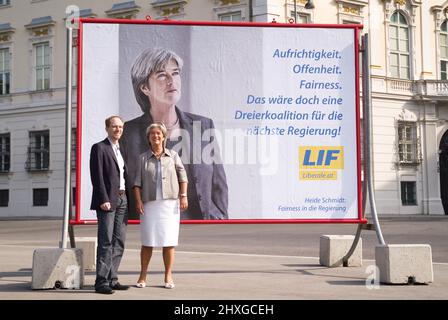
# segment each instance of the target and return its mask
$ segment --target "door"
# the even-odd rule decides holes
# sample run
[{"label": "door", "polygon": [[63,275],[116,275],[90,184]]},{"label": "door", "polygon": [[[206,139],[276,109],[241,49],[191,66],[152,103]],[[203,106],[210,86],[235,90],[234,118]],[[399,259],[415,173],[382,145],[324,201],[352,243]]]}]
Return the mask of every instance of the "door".
[{"label": "door", "polygon": [[444,134],[441,140],[439,148],[439,159],[440,177],[440,181],[441,199],[445,214],[448,214],[448,129]]}]

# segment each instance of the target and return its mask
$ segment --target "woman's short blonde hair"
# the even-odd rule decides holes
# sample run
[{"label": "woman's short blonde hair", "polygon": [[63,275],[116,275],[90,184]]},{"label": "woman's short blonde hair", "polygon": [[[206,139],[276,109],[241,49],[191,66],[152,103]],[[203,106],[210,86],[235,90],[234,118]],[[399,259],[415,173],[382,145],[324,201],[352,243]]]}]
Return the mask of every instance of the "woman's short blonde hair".
[{"label": "woman's short blonde hair", "polygon": [[158,129],[162,132],[164,139],[163,144],[163,148],[167,147],[166,146],[167,136],[167,129],[165,125],[161,122],[156,122],[147,127],[146,131],[146,135],[147,139],[149,139],[149,135],[151,130],[154,129]]}]

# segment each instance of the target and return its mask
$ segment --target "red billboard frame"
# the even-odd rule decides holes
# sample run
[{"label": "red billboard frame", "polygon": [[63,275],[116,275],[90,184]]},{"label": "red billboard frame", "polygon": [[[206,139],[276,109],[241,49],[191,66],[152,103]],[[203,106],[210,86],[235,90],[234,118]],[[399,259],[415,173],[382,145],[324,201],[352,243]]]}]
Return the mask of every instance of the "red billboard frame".
[{"label": "red billboard frame", "polygon": [[[181,220],[181,224],[292,224],[364,224],[368,221],[363,217],[362,210],[361,171],[360,124],[360,89],[359,84],[360,74],[359,70],[360,36],[360,31],[363,27],[362,25],[354,24],[334,25],[336,24],[304,24],[284,23],[270,22],[272,23],[250,22],[224,22],[190,21],[152,20],[149,18],[146,20],[107,19],[87,18],[79,18],[78,41],[78,55],[77,100],[77,134],[76,157],[76,203],[80,204],[80,191],[79,184],[81,180],[81,163],[82,111],[82,95],[83,31],[83,23],[110,24],[137,24],[160,25],[175,25],[208,26],[245,27],[259,27],[290,28],[294,27],[303,28],[354,29],[355,67],[356,123],[357,177],[358,215],[358,219],[237,219],[215,220]],[[70,219],[70,225],[81,225],[96,224],[98,220],[83,220],[80,218],[81,214],[81,208],[77,204],[75,212],[75,219]],[[141,220],[129,220],[128,224],[139,224]]]}]

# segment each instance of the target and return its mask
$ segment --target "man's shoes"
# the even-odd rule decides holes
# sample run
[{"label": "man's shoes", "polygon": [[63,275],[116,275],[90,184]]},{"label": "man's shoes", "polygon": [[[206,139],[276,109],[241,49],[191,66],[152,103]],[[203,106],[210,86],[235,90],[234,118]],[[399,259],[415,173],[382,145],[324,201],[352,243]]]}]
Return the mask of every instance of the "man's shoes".
[{"label": "man's shoes", "polygon": [[111,286],[112,289],[117,290],[128,290],[129,288],[129,286],[120,284],[118,281],[115,285]]},{"label": "man's shoes", "polygon": [[95,292],[101,294],[113,294],[114,292],[114,291],[111,287],[107,286],[103,286],[99,288],[97,288],[96,287]]}]

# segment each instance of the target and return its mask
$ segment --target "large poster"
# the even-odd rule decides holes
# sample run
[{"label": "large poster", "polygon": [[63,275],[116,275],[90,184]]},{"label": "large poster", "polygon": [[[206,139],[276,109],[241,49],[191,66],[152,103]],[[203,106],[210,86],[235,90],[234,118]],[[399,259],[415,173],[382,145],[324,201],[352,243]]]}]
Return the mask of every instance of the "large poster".
[{"label": "large poster", "polygon": [[[138,157],[149,148],[145,134],[146,128],[154,121],[163,121],[169,130],[167,147],[178,152],[187,171],[189,209],[181,214],[184,220],[193,220],[230,222],[236,220],[328,221],[356,221],[360,219],[360,191],[358,84],[358,28],[354,26],[305,26],[278,24],[197,24],[154,21],[130,22],[83,20],[80,31],[78,121],[80,135],[77,188],[78,196],[77,221],[96,220],[96,213],[90,210],[91,191],[89,160],[91,145],[106,138],[104,119],[111,115],[119,115],[125,120],[124,133],[119,146],[125,150],[129,177],[128,186],[132,186]],[[139,219],[131,203],[130,219]]]}]

